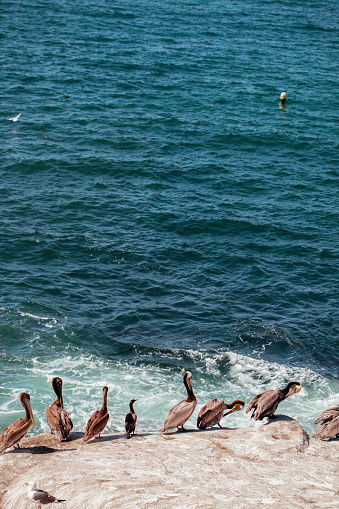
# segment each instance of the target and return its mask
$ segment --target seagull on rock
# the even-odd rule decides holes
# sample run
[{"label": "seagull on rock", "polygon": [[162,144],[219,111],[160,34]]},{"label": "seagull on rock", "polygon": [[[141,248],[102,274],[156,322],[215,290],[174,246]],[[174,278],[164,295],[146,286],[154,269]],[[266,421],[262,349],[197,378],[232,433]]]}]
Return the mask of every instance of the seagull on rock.
[{"label": "seagull on rock", "polygon": [[41,505],[45,505],[54,503],[58,503],[65,502],[65,500],[59,500],[55,497],[51,495],[47,492],[43,490],[41,490],[37,488],[37,483],[34,481],[30,481],[32,482],[26,483],[24,483],[28,485],[28,497],[34,502],[38,504],[41,509]]}]

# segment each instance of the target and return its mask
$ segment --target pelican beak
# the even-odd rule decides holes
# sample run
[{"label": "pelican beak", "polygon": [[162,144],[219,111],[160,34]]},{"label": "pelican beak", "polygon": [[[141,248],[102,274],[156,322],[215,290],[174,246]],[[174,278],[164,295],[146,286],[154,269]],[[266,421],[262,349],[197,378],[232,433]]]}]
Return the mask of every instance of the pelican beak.
[{"label": "pelican beak", "polygon": [[236,404],[230,411],[226,412],[223,416],[224,417],[234,412],[239,410],[240,409],[238,404]]},{"label": "pelican beak", "polygon": [[192,382],[191,378],[187,377],[187,383],[191,391],[192,391]]},{"label": "pelican beak", "polygon": [[239,403],[236,403],[232,409],[228,412],[223,415],[224,418],[225,416],[230,414],[236,411],[239,411],[243,409],[244,407],[244,405]]},{"label": "pelican beak", "polygon": [[293,384],[290,389],[286,397],[286,398],[293,394],[298,393],[301,389],[301,384]]},{"label": "pelican beak", "polygon": [[236,408],[235,407],[231,409],[231,410],[227,412],[222,416],[224,417],[234,412],[235,410],[236,412]]},{"label": "pelican beak", "polygon": [[27,398],[25,399],[27,408],[29,413],[30,419],[32,420],[33,424],[34,428],[35,427],[35,423],[32,409],[31,405],[30,398]]},{"label": "pelican beak", "polygon": [[31,406],[30,407],[29,412],[30,410],[30,416],[33,423],[34,428],[36,426],[35,423],[33,413]]}]

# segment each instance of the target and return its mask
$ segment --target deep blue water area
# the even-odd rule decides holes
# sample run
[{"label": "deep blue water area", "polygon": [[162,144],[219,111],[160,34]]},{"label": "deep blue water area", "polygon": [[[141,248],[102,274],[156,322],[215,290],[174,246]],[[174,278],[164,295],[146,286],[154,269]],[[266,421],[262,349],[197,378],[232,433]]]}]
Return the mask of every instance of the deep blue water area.
[{"label": "deep blue water area", "polygon": [[[282,387],[295,378],[303,383],[302,391],[281,404],[281,411],[298,419],[311,432],[318,412],[339,402],[339,329],[338,274],[339,243],[338,142],[338,3],[334,1],[297,1],[139,0],[119,2],[93,0],[48,2],[23,0],[0,2],[1,117],[0,122],[0,429],[23,413],[16,396],[22,391],[30,392],[38,430],[47,430],[44,407],[54,399],[51,386],[53,375],[63,377],[65,407],[71,411],[76,429],[84,429],[88,416],[100,403],[102,386],[108,385],[112,416],[107,429],[121,430],[130,398],[137,397],[139,429],[159,429],[170,406],[186,395],[180,378],[184,370],[191,370],[198,407],[213,397],[248,400],[259,391]],[[231,416],[229,425],[250,426],[248,415],[240,412]],[[288,93],[285,105],[279,104],[282,91]],[[20,113],[18,121],[7,120]]]}]

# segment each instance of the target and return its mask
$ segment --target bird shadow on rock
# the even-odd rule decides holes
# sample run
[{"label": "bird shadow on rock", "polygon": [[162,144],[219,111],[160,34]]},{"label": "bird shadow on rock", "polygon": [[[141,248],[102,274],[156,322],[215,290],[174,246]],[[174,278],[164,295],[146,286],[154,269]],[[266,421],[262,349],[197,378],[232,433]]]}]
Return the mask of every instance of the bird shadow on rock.
[{"label": "bird shadow on rock", "polygon": [[65,452],[77,450],[78,449],[59,449],[43,446],[33,446],[29,447],[25,447],[17,448],[7,452],[7,454],[9,453],[16,454],[20,453],[27,454],[49,454],[57,452]]},{"label": "bird shadow on rock", "polygon": [[271,416],[267,418],[267,422],[263,422],[264,425],[274,424],[275,422],[284,421],[294,421],[296,420],[286,415],[280,414],[276,414],[278,415]]},{"label": "bird shadow on rock", "polygon": [[[100,437],[101,438],[96,437],[92,439],[85,444],[83,445],[98,444],[104,442],[113,442],[117,440],[123,439],[125,438],[125,434],[120,434],[118,435],[104,435]],[[136,433],[135,435],[131,435],[129,439],[125,440],[128,441],[133,440],[133,438],[144,437],[156,434],[154,433]]]},{"label": "bird shadow on rock", "polygon": [[63,443],[69,443],[76,440],[80,439],[84,437],[84,433],[82,432],[71,432],[70,436],[67,439],[67,440],[60,442]]},{"label": "bird shadow on rock", "polygon": [[[187,429],[186,431],[195,433],[206,432],[225,431],[230,431],[238,429],[237,427],[228,427],[224,426],[222,427],[211,427],[200,429],[194,429],[196,428],[191,429]],[[180,429],[178,432],[181,433]]]},{"label": "bird shadow on rock", "polygon": [[175,435],[183,435],[186,433],[200,433],[224,431],[233,431],[238,429],[240,428],[234,427],[211,427],[202,429],[194,428],[186,428],[183,430],[180,429],[167,432],[159,433],[159,435],[168,435],[166,436]]},{"label": "bird shadow on rock", "polygon": [[100,437],[95,437],[91,438],[86,444],[83,444],[87,446],[97,444],[105,442],[111,442],[124,438],[124,434],[120,434],[122,435],[104,435],[99,438]]}]

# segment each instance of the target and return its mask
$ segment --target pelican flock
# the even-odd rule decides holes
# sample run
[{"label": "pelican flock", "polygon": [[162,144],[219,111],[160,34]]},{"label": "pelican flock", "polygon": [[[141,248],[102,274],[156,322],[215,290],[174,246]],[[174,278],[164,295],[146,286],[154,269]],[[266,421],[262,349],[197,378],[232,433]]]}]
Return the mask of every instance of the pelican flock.
[{"label": "pelican flock", "polygon": [[[253,397],[248,406],[246,413],[253,409],[251,417],[255,421],[273,417],[279,403],[301,390],[301,383],[292,381],[285,388],[265,391]],[[73,427],[72,421],[68,413],[63,407],[62,386],[62,378],[54,377],[52,381],[52,387],[57,397],[55,401],[46,407],[46,418],[51,430],[59,441],[67,440]],[[0,435],[0,455],[11,447],[18,447],[21,440],[35,423],[29,393],[20,393],[18,398],[25,411],[25,416],[17,420],[5,428]],[[187,371],[183,374],[183,381],[188,397],[178,403],[168,411],[160,432],[164,433],[171,429],[184,430],[184,425],[194,411],[197,404],[196,397],[193,392],[192,381],[192,374]],[[242,410],[246,403],[240,399],[228,404],[223,401],[214,398],[200,408],[197,420],[197,429],[204,429],[217,425],[221,428],[220,422],[222,418],[236,411]],[[339,435],[339,405],[327,409],[320,413],[314,424],[320,424],[316,430],[316,436],[322,440],[330,440]],[[103,432],[108,421],[107,400],[108,386],[103,386],[103,400],[101,409],[94,412],[88,420],[83,441],[86,443]],[[137,417],[133,406],[137,399],[132,399],[129,403],[130,409],[125,418],[125,438],[128,439],[135,431]],[[31,484],[31,493],[45,493],[35,487]]]}]

